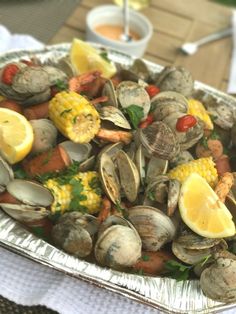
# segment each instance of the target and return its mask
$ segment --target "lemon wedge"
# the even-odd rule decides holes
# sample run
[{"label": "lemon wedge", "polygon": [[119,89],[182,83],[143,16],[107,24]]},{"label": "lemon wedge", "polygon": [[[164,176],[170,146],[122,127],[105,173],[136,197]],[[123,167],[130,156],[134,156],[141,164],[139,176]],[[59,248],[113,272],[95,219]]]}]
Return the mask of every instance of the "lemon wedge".
[{"label": "lemon wedge", "polygon": [[32,147],[34,136],[32,127],[29,121],[22,115],[12,110],[4,108],[0,108],[0,153],[10,164],[14,164],[22,160],[30,151]]},{"label": "lemon wedge", "polygon": [[225,204],[220,201],[217,195],[207,182],[206,180],[196,173],[191,173],[183,183],[181,188],[179,202],[179,209],[181,217],[187,226],[196,233],[204,237],[213,238],[221,238],[235,235],[235,225],[232,219],[232,215],[225,205]]},{"label": "lemon wedge", "polygon": [[105,78],[109,78],[113,76],[116,72],[116,68],[114,64],[113,63],[106,60],[100,55],[99,51],[98,51],[89,44],[83,41],[78,39],[74,39],[71,46],[70,53],[70,58],[72,65],[76,70],[78,74],[82,74],[87,72],[94,71],[96,70],[101,72],[102,74],[101,75]]}]

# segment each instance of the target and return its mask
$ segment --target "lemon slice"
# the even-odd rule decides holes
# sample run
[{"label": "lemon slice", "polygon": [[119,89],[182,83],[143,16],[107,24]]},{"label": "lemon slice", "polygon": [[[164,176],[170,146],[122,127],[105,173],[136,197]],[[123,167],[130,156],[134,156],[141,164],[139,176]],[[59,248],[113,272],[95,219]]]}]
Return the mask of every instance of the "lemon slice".
[{"label": "lemon slice", "polygon": [[31,125],[27,119],[22,115],[12,110],[4,108],[0,108],[0,153],[11,165],[20,161],[30,152],[34,138],[33,134],[33,130]]},{"label": "lemon slice", "polygon": [[181,189],[179,201],[179,208],[181,216],[186,225],[196,233],[204,237],[213,238],[221,238],[235,235],[235,225],[232,219],[232,215],[225,205],[219,199],[217,195],[204,178],[193,172],[183,183]]},{"label": "lemon slice", "polygon": [[83,41],[78,39],[74,39],[71,46],[70,53],[70,59],[73,66],[77,71],[79,75],[88,72],[96,70],[101,72],[103,77],[105,78],[109,78],[113,76],[116,72],[116,68],[114,64],[111,62],[107,61],[100,55],[98,51],[89,44]]}]

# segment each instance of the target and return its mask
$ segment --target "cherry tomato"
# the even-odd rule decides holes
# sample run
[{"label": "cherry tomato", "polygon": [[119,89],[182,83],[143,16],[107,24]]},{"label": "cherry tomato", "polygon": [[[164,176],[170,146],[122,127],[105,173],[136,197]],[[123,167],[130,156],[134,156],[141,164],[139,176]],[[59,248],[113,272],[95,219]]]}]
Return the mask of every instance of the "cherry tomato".
[{"label": "cherry tomato", "polygon": [[153,123],[154,119],[153,114],[149,114],[145,120],[139,124],[139,128],[145,128],[149,125]]},{"label": "cherry tomato", "polygon": [[153,85],[149,85],[145,88],[147,92],[148,93],[150,98],[152,98],[157,94],[161,91],[160,90],[157,86]]},{"label": "cherry tomato", "polygon": [[185,115],[181,117],[177,120],[176,126],[176,130],[180,132],[186,132],[187,130],[195,125],[196,125],[197,121],[197,120],[194,116],[190,115]]},{"label": "cherry tomato", "polygon": [[5,66],[3,70],[1,79],[3,83],[8,84],[6,85],[11,85],[14,77],[19,70],[19,67],[15,64],[9,64]]}]

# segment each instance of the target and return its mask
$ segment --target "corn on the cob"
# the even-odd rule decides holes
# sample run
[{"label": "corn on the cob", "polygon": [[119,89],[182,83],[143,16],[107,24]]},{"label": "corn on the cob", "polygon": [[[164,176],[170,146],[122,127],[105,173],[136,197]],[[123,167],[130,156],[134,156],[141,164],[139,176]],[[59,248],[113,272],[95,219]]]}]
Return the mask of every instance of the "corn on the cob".
[{"label": "corn on the cob", "polygon": [[98,212],[101,208],[101,196],[98,176],[97,172],[93,171],[88,171],[90,172],[79,173],[73,176],[68,183],[62,185],[58,178],[54,179],[50,179],[46,181],[44,185],[51,191],[54,197],[54,201],[51,207],[52,213],[58,212],[63,213],[68,210],[74,210],[83,211],[92,214]]},{"label": "corn on the cob", "polygon": [[188,114],[199,117],[205,124],[205,128],[211,130],[213,130],[214,127],[210,117],[202,103],[199,101],[194,99],[190,99],[188,102]]},{"label": "corn on the cob", "polygon": [[188,176],[193,173],[196,173],[202,176],[210,185],[214,187],[217,182],[218,177],[216,168],[214,163],[212,157],[209,157],[205,158],[200,158],[196,160],[193,160],[187,163],[183,164],[180,165],[171,170],[168,174],[168,176],[172,179],[176,179],[183,183]]},{"label": "corn on the cob", "polygon": [[61,133],[66,137],[77,143],[87,143],[95,136],[98,131],[100,127],[100,118],[98,113],[94,107],[90,104],[86,98],[80,95],[75,92],[69,91],[71,92],[62,91],[64,92],[57,93],[54,98],[50,101],[49,106],[49,116]]}]

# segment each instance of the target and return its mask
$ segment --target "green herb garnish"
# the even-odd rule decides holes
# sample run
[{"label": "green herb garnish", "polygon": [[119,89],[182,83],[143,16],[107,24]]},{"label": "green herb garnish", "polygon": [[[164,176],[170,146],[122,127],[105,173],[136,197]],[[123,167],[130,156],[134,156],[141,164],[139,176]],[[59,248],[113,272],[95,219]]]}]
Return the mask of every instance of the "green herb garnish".
[{"label": "green herb garnish", "polygon": [[72,108],[68,109],[66,109],[60,113],[60,116],[64,116],[63,115],[72,111]]},{"label": "green herb garnish", "polygon": [[140,122],[144,116],[143,108],[139,106],[133,104],[123,109],[124,113],[126,113],[128,116],[131,123],[135,130],[136,129],[137,129]]},{"label": "green herb garnish", "polygon": [[52,156],[53,150],[54,149],[49,149],[49,150],[46,157],[45,158],[42,162],[42,166],[43,165],[49,164],[48,163],[50,160]]},{"label": "green herb garnish", "polygon": [[148,190],[147,196],[151,201],[155,201],[155,196],[154,192],[150,190],[149,192]]},{"label": "green herb garnish", "polygon": [[169,260],[166,262],[165,263],[165,267],[168,271],[168,275],[172,278],[177,280],[178,281],[186,280],[190,277],[190,273],[193,268],[197,265],[203,266],[208,262],[211,257],[211,255],[208,255],[205,257],[199,262],[195,264],[191,265],[186,265],[181,263],[174,260]]},{"label": "green herb garnish", "polygon": [[189,266],[185,265],[173,260],[170,260],[165,263],[165,267],[169,272],[168,274],[173,278],[177,280],[177,281],[186,280],[188,279],[190,274],[190,270],[191,270],[193,266],[191,265]]},{"label": "green herb garnish", "polygon": [[55,84],[56,88],[60,91],[67,90],[68,88],[68,83],[62,80],[57,80]]},{"label": "green herb garnish", "polygon": [[108,57],[108,53],[106,51],[102,51],[99,55],[106,61],[109,63],[111,63],[110,59]]},{"label": "green herb garnish", "polygon": [[72,197],[70,202],[68,210],[75,211],[80,211],[84,213],[87,212],[87,207],[84,206],[79,203],[82,201],[87,200],[87,196],[81,193],[84,191],[84,188],[82,184],[80,179],[78,179],[72,178],[69,183],[71,186],[72,187],[71,196]]},{"label": "green herb garnish", "polygon": [[102,193],[102,189],[100,181],[98,177],[93,177],[89,183],[90,188],[98,195],[100,196]]},{"label": "green herb garnish", "polygon": [[121,203],[118,201],[116,201],[115,206],[116,209],[121,212],[124,218],[127,218],[128,214],[127,213],[127,209],[121,206]]},{"label": "green herb garnish", "polygon": [[143,255],[142,258],[143,261],[149,261],[150,260],[150,256],[146,255]]},{"label": "green herb garnish", "polygon": [[19,179],[28,179],[28,176],[24,169],[20,168],[19,168],[15,170],[14,171],[14,178]]}]

